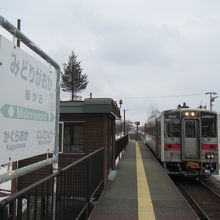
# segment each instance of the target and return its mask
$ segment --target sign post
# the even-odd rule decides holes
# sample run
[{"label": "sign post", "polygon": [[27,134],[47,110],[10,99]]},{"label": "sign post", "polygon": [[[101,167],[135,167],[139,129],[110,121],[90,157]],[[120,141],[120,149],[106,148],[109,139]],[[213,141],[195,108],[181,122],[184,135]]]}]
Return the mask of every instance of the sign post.
[{"label": "sign post", "polygon": [[[11,87],[10,93],[10,99],[6,103],[4,98],[0,99],[1,109],[1,120],[16,121],[24,121],[24,126],[21,122],[22,127],[5,127],[4,139],[0,139],[0,143],[5,143],[5,147],[13,151],[29,146],[29,141],[35,144],[34,154],[38,154],[45,151],[45,145],[49,152],[53,152],[53,157],[17,170],[12,173],[7,173],[0,176],[0,183],[20,176],[51,164],[53,164],[53,171],[55,171],[58,167],[59,130],[60,94],[60,68],[58,64],[21,32],[8,21],[4,17],[0,16],[0,25],[51,65],[55,68],[55,74],[47,70],[22,52],[18,50],[5,59],[6,64],[10,64],[10,70],[8,74],[14,74],[14,77],[19,77],[14,81],[19,81],[19,87],[12,88],[16,83],[7,85]],[[12,152],[10,155],[8,150],[3,151],[6,156],[5,161],[13,161],[24,157],[19,154],[18,156]],[[55,219],[56,195],[56,177],[54,181],[53,210],[53,219]],[[21,86],[25,84],[25,94],[20,93],[17,95],[18,89],[24,90]],[[11,44],[10,46],[7,42],[5,45],[1,43],[0,51],[2,46],[9,46],[9,51],[12,52]],[[32,87],[27,86],[25,82],[21,83],[22,80],[36,85]],[[27,154],[23,149],[22,151],[28,156],[32,154],[29,147]],[[44,104],[46,105],[45,97],[48,97],[49,109]],[[26,100],[25,105],[20,102],[22,99],[22,95]],[[41,123],[47,124],[46,129],[42,129]],[[27,104],[28,100],[32,100],[35,104]],[[3,63],[0,59],[0,68],[4,68]],[[32,125],[37,127],[34,129],[29,122],[36,122]],[[11,94],[13,91],[16,98],[12,98]],[[4,90],[3,96],[9,96]],[[33,74],[39,75],[33,78]],[[36,86],[42,89],[37,90]],[[35,103],[38,97],[38,104]],[[9,71],[9,66],[5,66]],[[15,45],[13,49],[17,49]],[[44,91],[49,90],[49,93]],[[3,57],[4,60],[5,53]]]},{"label": "sign post", "polygon": [[[55,77],[42,67],[29,56],[16,48],[16,45],[13,45],[15,50],[12,49],[10,43],[4,40],[6,43],[3,47],[9,47],[9,51],[14,53],[9,54],[9,57],[5,58],[3,57],[3,61],[0,60],[0,68],[7,68],[11,77],[15,77],[15,82],[19,81],[19,87],[12,87],[17,83],[11,84],[11,83],[3,87],[7,89],[7,86],[11,88],[9,94],[4,91],[2,97],[9,96],[10,98],[6,103],[4,98],[0,100],[0,116],[3,121],[9,119],[11,124],[12,121],[23,121],[24,125],[21,123],[22,128],[15,127],[15,129],[6,125],[5,129],[4,138],[0,137],[4,144],[5,142],[5,147],[11,150],[12,154],[9,154],[10,151],[5,150],[4,154],[7,157],[2,159],[7,162],[8,160],[13,161],[24,156],[14,154],[13,151],[18,150],[21,148],[25,148],[32,141],[40,146],[45,145],[51,141],[51,144],[47,144],[47,150],[53,152],[53,157],[28,166],[6,174],[0,175],[0,183],[13,179],[48,165],[53,164],[54,171],[57,167],[59,138],[59,114],[60,108],[59,104],[60,98],[60,69],[59,65],[20,31],[8,21],[4,17],[0,16],[0,25],[51,65],[55,68]],[[44,108],[39,107],[45,103],[42,96],[50,98],[48,103],[51,103],[48,112],[48,107]],[[53,104],[54,97],[52,95],[48,95],[48,92],[41,94],[42,90],[46,91],[48,89],[55,92],[55,108]],[[36,122],[37,131],[35,129],[35,135],[33,140],[31,140],[29,135],[34,135],[34,129],[31,127],[30,122]],[[34,154],[44,152],[46,152],[42,147],[34,149]],[[38,102],[33,105],[27,103],[32,93],[32,101],[36,101],[38,96]],[[44,132],[40,123],[46,123],[49,125]],[[23,86],[25,86],[25,95],[18,92],[18,89],[24,90]],[[27,82],[35,85],[29,91]],[[25,104],[20,102],[22,98],[26,100]],[[33,79],[33,73],[36,74],[37,77]],[[30,151],[26,153],[26,156],[31,154]],[[51,83],[51,79],[48,75],[52,77],[52,85]],[[38,91],[37,87],[43,89]],[[8,78],[4,74],[4,78]],[[12,95],[13,91],[15,99]],[[52,134],[54,138],[50,138]],[[56,77],[56,80],[53,84],[53,82]],[[41,76],[41,80],[38,78]],[[31,130],[26,130],[27,128]],[[55,132],[53,133],[53,128]]]},{"label": "sign post", "polygon": [[56,105],[56,76],[55,72],[46,67],[19,48],[14,46],[12,43],[0,35],[0,60],[1,64],[0,69],[0,74],[1,78],[0,83],[0,92],[1,96],[0,101],[0,122],[2,126],[0,128],[0,165],[24,159],[30,157],[46,153],[53,153],[55,144],[55,127]]}]

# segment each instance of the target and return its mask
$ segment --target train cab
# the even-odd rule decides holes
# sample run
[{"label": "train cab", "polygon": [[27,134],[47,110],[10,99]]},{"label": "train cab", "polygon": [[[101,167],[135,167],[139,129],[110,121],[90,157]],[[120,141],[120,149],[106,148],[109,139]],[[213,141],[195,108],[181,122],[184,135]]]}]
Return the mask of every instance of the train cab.
[{"label": "train cab", "polygon": [[203,109],[194,109],[185,107],[172,110],[163,111],[159,117],[153,119],[148,123],[146,125],[146,138],[147,144],[151,140],[150,144],[148,144],[169,174],[182,174],[188,176],[207,176],[218,172],[218,116],[216,112]]}]

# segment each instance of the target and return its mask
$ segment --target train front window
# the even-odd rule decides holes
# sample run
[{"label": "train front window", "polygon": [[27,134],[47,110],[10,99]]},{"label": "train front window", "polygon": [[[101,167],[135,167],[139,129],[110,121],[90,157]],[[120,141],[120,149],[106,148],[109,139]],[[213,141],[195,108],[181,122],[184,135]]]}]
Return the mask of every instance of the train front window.
[{"label": "train front window", "polygon": [[169,120],[165,120],[166,128],[166,133],[168,137],[180,137],[180,121],[178,120],[173,120],[167,119]]},{"label": "train front window", "polygon": [[216,137],[217,135],[217,124],[216,115],[214,114],[206,113],[202,113],[201,117],[202,125],[202,137]]},{"label": "train front window", "polygon": [[185,123],[185,137],[190,138],[194,138],[196,136],[196,132],[195,121],[191,120],[187,121]]}]

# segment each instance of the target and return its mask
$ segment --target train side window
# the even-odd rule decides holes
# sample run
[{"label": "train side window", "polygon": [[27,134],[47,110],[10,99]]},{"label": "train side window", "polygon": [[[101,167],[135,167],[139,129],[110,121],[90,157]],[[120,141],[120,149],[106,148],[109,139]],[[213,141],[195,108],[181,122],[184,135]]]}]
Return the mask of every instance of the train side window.
[{"label": "train side window", "polygon": [[190,121],[185,121],[185,137],[190,138],[194,138],[196,135],[195,121],[192,121],[188,120]]}]

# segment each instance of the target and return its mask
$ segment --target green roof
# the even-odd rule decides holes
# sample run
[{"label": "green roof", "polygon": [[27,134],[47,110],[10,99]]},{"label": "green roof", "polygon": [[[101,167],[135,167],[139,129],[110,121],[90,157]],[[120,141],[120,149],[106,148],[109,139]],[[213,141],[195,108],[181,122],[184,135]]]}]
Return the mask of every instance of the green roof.
[{"label": "green roof", "polygon": [[61,101],[60,104],[60,113],[107,113],[115,115],[116,117],[120,117],[120,111],[116,103],[116,102],[109,98],[88,98],[83,101]]}]

